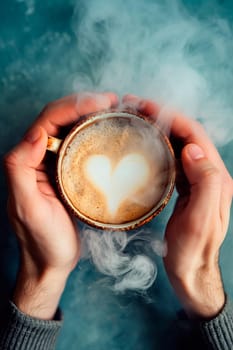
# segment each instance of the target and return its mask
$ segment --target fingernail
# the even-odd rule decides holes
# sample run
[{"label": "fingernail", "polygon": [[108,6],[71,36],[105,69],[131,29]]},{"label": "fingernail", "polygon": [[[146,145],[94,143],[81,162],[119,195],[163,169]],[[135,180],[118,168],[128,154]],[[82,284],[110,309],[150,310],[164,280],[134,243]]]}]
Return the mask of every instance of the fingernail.
[{"label": "fingernail", "polygon": [[203,151],[198,145],[194,144],[190,144],[188,148],[188,153],[191,159],[196,160],[200,159],[205,157],[205,155]]},{"label": "fingernail", "polygon": [[40,138],[41,134],[41,129],[39,127],[35,127],[33,128],[28,130],[25,135],[24,137],[24,141],[25,140],[28,142],[32,144],[34,143]]}]

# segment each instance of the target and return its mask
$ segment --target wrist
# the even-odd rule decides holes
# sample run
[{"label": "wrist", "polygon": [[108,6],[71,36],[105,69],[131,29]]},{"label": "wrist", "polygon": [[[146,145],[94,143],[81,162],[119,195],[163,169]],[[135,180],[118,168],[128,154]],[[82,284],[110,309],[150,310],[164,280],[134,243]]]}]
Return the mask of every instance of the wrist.
[{"label": "wrist", "polygon": [[21,269],[18,275],[17,281],[13,297],[13,301],[18,308],[24,313],[30,316],[37,318],[48,320],[53,318],[56,312],[60,299],[65,287],[66,281],[68,276],[66,275],[60,274],[54,271],[45,271],[35,276],[27,273]]},{"label": "wrist", "polygon": [[213,318],[220,313],[225,303],[225,294],[220,272],[218,266],[213,268],[208,268],[200,269],[194,273],[188,273],[187,275],[180,278],[176,276],[171,278],[172,285],[186,312],[190,318],[207,319]]}]

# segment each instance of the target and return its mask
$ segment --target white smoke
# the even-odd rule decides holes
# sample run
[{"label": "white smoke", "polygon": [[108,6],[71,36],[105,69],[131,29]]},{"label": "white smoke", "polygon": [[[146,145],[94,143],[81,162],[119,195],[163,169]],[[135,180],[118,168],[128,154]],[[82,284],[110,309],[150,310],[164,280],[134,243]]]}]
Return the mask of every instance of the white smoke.
[{"label": "white smoke", "polygon": [[34,14],[35,10],[35,0],[17,0],[17,2],[22,3],[24,4],[26,9],[25,12],[26,15],[29,16],[33,14]]},{"label": "white smoke", "polygon": [[130,290],[141,292],[145,291],[152,285],[156,278],[157,272],[157,268],[153,256],[154,252],[159,256],[166,256],[166,244],[159,239],[152,238],[149,231],[144,230],[132,235],[125,232],[98,231],[91,229],[84,229],[82,233],[82,257],[91,259],[98,270],[106,276],[110,276],[113,280],[112,287],[115,292],[123,292]]},{"label": "white smoke", "polygon": [[[5,110],[14,122],[22,110],[22,115],[37,113],[46,102],[73,91],[113,90],[121,96],[128,92],[149,98],[170,106],[202,121],[214,142],[220,145],[225,145],[232,139],[233,131],[232,117],[233,105],[233,66],[231,58],[233,54],[233,27],[223,12],[224,6],[217,0],[208,0],[194,6],[195,13],[179,0],[146,0],[142,1],[124,0],[113,1],[97,0],[75,0],[67,1],[66,8],[73,12],[72,29],[69,23],[62,30],[54,29],[50,26],[32,36],[25,34],[27,30],[31,32],[41,25],[41,18],[44,14],[40,7],[36,8],[34,0],[16,0],[25,10],[25,25],[19,40],[2,36],[0,40],[0,54],[9,51],[8,57],[14,57],[5,68],[1,75],[2,95]],[[28,96],[18,93],[29,87],[31,100],[28,105]],[[64,5],[50,7],[50,11],[64,11]],[[8,100],[12,94],[20,96],[14,99],[14,110]],[[30,105],[30,112],[25,109]],[[52,12],[54,16],[58,13]]]},{"label": "white smoke", "polygon": [[[202,121],[213,140],[219,145],[229,142],[232,138],[233,133],[231,120],[233,107],[233,68],[230,58],[233,54],[232,28],[230,23],[215,13],[204,18],[195,13],[191,13],[179,0],[169,1],[136,1],[132,0],[124,1],[87,0],[78,2],[73,19],[73,29],[77,37],[77,45],[89,68],[87,74],[78,75],[74,80],[74,90],[113,90],[121,95],[128,92],[143,96],[152,98],[160,103],[173,107],[189,115]],[[211,5],[218,9],[218,1],[212,1]]]}]

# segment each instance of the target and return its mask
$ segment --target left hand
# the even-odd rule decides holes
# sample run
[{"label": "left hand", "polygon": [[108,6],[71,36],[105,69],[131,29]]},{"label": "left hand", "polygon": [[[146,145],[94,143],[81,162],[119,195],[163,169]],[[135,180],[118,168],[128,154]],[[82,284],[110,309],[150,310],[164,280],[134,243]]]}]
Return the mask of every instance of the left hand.
[{"label": "left hand", "polygon": [[21,261],[16,288],[13,300],[20,309],[31,316],[46,318],[52,318],[57,306],[60,296],[63,291],[68,276],[77,263],[80,255],[80,245],[76,225],[58,197],[48,178],[47,169],[43,161],[46,151],[48,135],[57,136],[60,128],[73,123],[82,115],[100,110],[109,108],[116,103],[117,99],[115,95],[111,93],[104,94],[90,94],[86,96],[73,95],[51,103],[44,109],[22,140],[5,158],[5,167],[9,190],[8,210],[9,216],[18,238],[21,250]]}]

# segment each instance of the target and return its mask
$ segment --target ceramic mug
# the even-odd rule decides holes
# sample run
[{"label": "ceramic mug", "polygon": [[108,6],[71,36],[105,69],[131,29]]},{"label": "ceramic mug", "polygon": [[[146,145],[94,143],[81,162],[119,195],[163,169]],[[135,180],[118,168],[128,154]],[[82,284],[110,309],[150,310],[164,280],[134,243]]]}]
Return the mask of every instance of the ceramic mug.
[{"label": "ceramic mug", "polygon": [[57,153],[56,178],[59,191],[64,202],[77,218],[94,227],[107,230],[127,230],[136,228],[143,225],[159,214],[168,202],[174,189],[175,177],[175,161],[173,149],[168,139],[152,119],[148,117],[135,112],[127,111],[104,111],[83,116],[63,140],[49,136],[47,149]]}]

